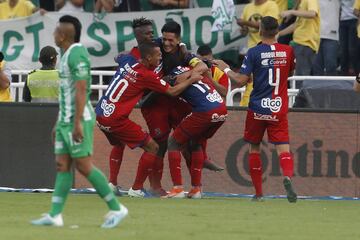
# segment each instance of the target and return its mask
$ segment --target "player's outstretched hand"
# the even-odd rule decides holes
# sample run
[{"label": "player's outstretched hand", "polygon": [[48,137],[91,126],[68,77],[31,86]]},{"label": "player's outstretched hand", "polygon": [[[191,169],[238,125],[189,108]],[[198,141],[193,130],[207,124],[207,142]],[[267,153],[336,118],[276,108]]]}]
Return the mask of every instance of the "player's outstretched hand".
[{"label": "player's outstretched hand", "polygon": [[229,65],[227,64],[222,60],[213,60],[213,64],[217,66],[220,70],[224,71],[224,69],[229,68]]}]

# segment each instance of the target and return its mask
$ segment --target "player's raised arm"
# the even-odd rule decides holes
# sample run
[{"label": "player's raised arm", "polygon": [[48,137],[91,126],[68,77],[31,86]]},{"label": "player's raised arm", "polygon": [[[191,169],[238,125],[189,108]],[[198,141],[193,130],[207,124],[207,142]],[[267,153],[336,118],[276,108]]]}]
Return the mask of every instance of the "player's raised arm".
[{"label": "player's raised arm", "polygon": [[242,87],[242,86],[246,85],[247,82],[250,81],[250,76],[248,75],[237,73],[231,70],[228,64],[221,60],[213,60],[213,62],[220,70],[224,71],[227,76],[236,82]]},{"label": "player's raised arm", "polygon": [[188,78],[182,79],[180,76],[179,81],[178,80],[175,80],[179,83],[173,87],[169,87],[165,94],[167,94],[171,96],[176,96],[182,93],[187,87],[203,78],[202,75],[196,72],[193,72]]}]

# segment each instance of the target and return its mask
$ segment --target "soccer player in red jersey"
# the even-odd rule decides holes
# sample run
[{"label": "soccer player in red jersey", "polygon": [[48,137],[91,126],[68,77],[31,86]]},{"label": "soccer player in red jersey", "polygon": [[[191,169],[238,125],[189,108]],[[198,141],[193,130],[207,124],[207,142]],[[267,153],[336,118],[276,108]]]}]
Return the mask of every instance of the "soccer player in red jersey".
[{"label": "soccer player in red jersey", "polygon": [[267,130],[269,141],[275,145],[279,158],[284,177],[283,183],[286,191],[289,202],[296,202],[297,196],[293,188],[291,178],[293,175],[293,158],[290,152],[287,114],[288,112],[288,104],[287,81],[288,77],[292,75],[295,65],[294,52],[290,46],[277,43],[276,38],[278,31],[278,23],[276,19],[270,16],[262,17],[260,28],[260,33],[262,40],[256,47],[250,48],[241,67],[240,73],[236,73],[231,70],[227,64],[220,60],[215,61],[220,69],[227,73],[229,77],[243,85],[250,81],[250,75],[253,74],[254,88],[251,94],[245,127],[244,140],[250,143],[249,166],[250,173],[256,193],[253,200],[262,200],[262,165],[260,157],[260,146],[265,130]]},{"label": "soccer player in red jersey", "polygon": [[[163,94],[159,94],[145,101],[141,108],[143,116],[147,123],[151,135],[159,145],[159,150],[152,174],[150,180],[152,190],[160,195],[164,195],[165,191],[161,188],[161,181],[163,169],[163,160],[167,147],[167,142],[171,129],[177,126],[185,116],[191,112],[191,108],[189,104],[178,98],[172,98]],[[199,59],[193,54],[189,53],[180,47],[180,40],[181,26],[177,23],[173,21],[169,21],[161,28],[162,38],[156,40],[161,49],[162,55],[162,67],[157,68],[156,71],[160,71],[160,74],[168,75],[176,66],[192,66],[191,72],[205,73],[209,68]]]},{"label": "soccer player in red jersey", "polygon": [[[113,146],[109,159],[109,171],[110,169],[109,178],[109,184],[113,191],[118,192],[117,179],[122,161],[125,145],[120,143]],[[134,19],[132,25],[135,37],[138,44],[139,45],[145,42],[151,42],[153,39],[153,32],[154,34],[153,26],[151,21],[145,18],[141,17],[142,18]],[[138,60],[141,58],[139,49],[137,46],[132,48],[129,54],[136,58]],[[159,73],[159,71],[155,70],[156,73]]]},{"label": "soccer player in red jersey", "polygon": [[[194,83],[184,90],[180,96],[188,102],[192,108],[191,113],[184,119],[180,123],[175,129],[168,141],[168,152],[169,164],[171,176],[174,186],[166,197],[169,198],[181,198],[185,197],[181,172],[181,156],[180,152],[186,144],[190,144],[191,148],[191,164],[190,168],[191,182],[192,187],[187,196],[190,198],[202,198],[201,187],[201,179],[204,156],[201,143],[214,135],[216,131],[220,128],[227,118],[227,110],[224,102],[220,94],[214,89],[212,81],[206,75],[201,81]],[[179,66],[171,72],[175,75],[181,74],[190,70],[191,68]]]},{"label": "soccer player in red jersey", "polygon": [[139,49],[142,57],[139,61],[130,55],[124,55],[118,59],[119,66],[103,97],[99,101],[96,107],[97,122],[98,126],[104,133],[113,146],[126,144],[131,148],[140,147],[145,150],[141,157],[139,163],[136,178],[132,188],[129,189],[129,195],[133,196],[144,197],[143,185],[149,173],[153,167],[159,147],[157,143],[148,134],[144,132],[140,126],[129,119],[129,115],[136,104],[143,95],[145,90],[150,90],[173,96],[177,96],[190,85],[202,78],[200,74],[193,73],[186,76],[186,80],[173,87],[172,87],[165,81],[152,71],[155,67],[159,65],[161,58],[161,52],[159,47],[153,41],[140,44]]}]

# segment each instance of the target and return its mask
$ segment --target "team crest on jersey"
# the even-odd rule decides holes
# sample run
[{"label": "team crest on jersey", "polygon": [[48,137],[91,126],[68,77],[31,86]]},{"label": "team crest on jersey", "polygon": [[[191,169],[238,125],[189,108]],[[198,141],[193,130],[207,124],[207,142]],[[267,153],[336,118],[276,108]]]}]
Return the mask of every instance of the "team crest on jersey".
[{"label": "team crest on jersey", "polygon": [[206,95],[206,99],[210,102],[217,102],[222,103],[223,101],[223,100],[220,94],[215,90],[214,89],[213,93],[209,93]]},{"label": "team crest on jersey", "polygon": [[101,105],[101,109],[103,110],[103,114],[105,117],[109,117],[115,110],[115,105],[112,103],[106,103],[108,102],[104,99],[103,98]]},{"label": "team crest on jersey", "polygon": [[276,113],[280,111],[282,104],[282,100],[279,96],[274,99],[269,98],[265,98],[261,99],[261,107],[265,108],[269,108],[271,111],[272,112]]}]

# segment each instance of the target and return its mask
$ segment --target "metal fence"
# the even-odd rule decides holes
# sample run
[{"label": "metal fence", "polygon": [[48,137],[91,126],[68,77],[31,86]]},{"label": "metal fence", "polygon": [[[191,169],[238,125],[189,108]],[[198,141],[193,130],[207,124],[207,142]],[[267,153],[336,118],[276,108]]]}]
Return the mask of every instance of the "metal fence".
[{"label": "metal fence", "polygon": [[[347,76],[294,76],[289,78],[288,77],[290,89],[288,89],[289,103],[289,107],[292,107],[295,101],[295,98],[299,91],[296,87],[298,81],[318,80],[343,81],[355,80],[355,77]],[[17,76],[18,82],[11,83],[10,89],[11,93],[12,99],[17,102],[22,102],[23,89],[27,74],[31,71],[29,70],[13,70],[12,72],[13,76]],[[95,97],[99,100],[103,95],[105,89],[106,91],[107,86],[104,82],[104,77],[109,76],[113,76],[116,71],[99,71],[95,70],[90,72],[92,76],[97,79],[97,84],[90,85]],[[231,89],[231,83],[229,83],[229,89],[226,100],[226,106],[237,106],[240,104],[238,102],[234,102],[234,99],[237,94],[243,94],[245,90],[245,87]]]}]

